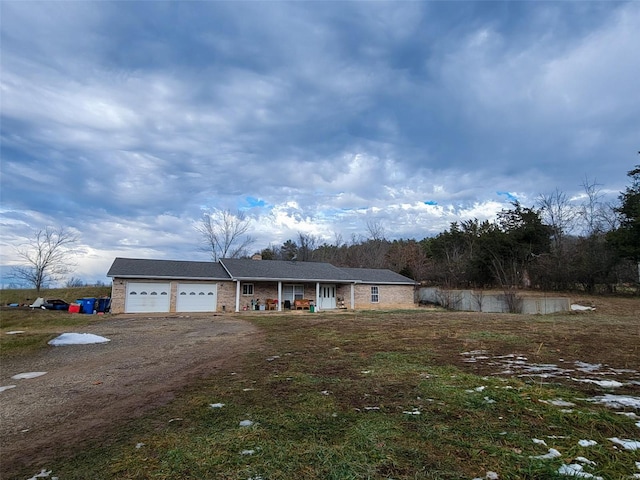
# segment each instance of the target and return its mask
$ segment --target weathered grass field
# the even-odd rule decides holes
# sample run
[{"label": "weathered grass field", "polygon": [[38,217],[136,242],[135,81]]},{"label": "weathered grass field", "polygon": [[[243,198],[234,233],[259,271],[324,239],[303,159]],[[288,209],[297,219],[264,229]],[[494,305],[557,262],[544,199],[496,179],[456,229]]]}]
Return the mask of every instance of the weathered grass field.
[{"label": "weathered grass field", "polygon": [[[355,313],[254,314],[243,317],[261,328],[267,337],[263,347],[238,364],[183,391],[175,401],[140,420],[125,425],[98,444],[89,444],[77,454],[42,466],[61,479],[463,479],[484,478],[493,471],[502,479],[551,479],[570,478],[557,473],[562,466],[581,464],[584,472],[607,479],[626,479],[639,472],[640,450],[629,450],[609,439],[615,438],[640,441],[639,406],[631,404],[618,410],[591,400],[609,394],[640,400],[640,299],[591,297],[572,301],[597,306],[594,312],[541,316],[467,313],[425,309],[407,311]],[[3,317],[2,331],[21,328],[16,318],[7,323]],[[562,456],[548,459],[531,458],[549,453],[553,448]],[[580,446],[580,439],[596,442],[593,446]],[[2,334],[0,346],[5,347],[8,338]]]}]

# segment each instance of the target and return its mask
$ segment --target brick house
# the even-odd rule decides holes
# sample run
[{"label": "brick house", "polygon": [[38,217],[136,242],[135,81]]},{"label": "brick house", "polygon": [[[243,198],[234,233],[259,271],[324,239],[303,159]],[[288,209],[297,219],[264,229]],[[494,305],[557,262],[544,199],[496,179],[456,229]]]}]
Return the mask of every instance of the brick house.
[{"label": "brick house", "polygon": [[112,289],[111,312],[116,313],[185,312],[210,312],[256,310],[314,309],[318,310],[410,308],[414,306],[414,291],[416,283],[412,280],[389,270],[381,269],[339,268],[327,263],[242,259],[223,259],[218,262],[207,262],[116,258],[106,276],[113,278]]}]

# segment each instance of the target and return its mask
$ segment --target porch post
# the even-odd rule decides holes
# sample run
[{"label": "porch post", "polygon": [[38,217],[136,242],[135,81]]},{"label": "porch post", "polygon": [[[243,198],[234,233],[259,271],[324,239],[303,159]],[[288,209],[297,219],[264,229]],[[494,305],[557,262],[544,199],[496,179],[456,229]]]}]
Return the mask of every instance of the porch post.
[{"label": "porch post", "polygon": [[351,308],[352,310],[355,309],[355,291],[354,286],[356,285],[352,283],[350,286],[350,298]]},{"label": "porch post", "polygon": [[278,281],[278,311],[282,311],[282,281]]},{"label": "porch post", "polygon": [[235,307],[235,311],[238,312],[240,311],[240,282],[238,279],[236,282],[236,292]]},{"label": "porch post", "polygon": [[316,293],[315,306],[316,312],[319,307],[320,299],[320,284],[318,281],[316,284]]}]

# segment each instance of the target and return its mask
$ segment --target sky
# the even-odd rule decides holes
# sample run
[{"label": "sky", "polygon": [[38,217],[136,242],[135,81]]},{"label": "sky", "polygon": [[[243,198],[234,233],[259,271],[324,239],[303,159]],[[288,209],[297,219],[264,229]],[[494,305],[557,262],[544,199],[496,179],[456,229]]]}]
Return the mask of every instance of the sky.
[{"label": "sky", "polygon": [[585,181],[597,183],[603,198],[614,201],[629,183],[626,173],[640,162],[640,2],[341,2],[175,2],[9,1],[0,1],[0,273],[20,262],[14,250],[45,226],[66,227],[78,235],[74,276],[86,281],[103,280],[115,256],[199,261],[209,259],[195,228],[204,212],[214,209],[241,211],[251,219],[255,252],[305,233],[333,243],[338,234],[346,241],[367,234],[367,224],[379,224],[389,239],[430,237],[447,229],[452,221],[492,219],[515,200],[529,207],[557,189],[579,203]]}]

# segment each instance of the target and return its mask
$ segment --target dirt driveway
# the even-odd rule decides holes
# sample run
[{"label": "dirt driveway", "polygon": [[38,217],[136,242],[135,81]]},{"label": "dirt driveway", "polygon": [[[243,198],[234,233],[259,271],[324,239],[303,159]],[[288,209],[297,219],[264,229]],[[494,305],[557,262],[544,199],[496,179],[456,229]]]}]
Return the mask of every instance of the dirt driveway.
[{"label": "dirt driveway", "polygon": [[[196,379],[213,375],[223,366],[232,367],[247,351],[260,346],[261,337],[255,327],[244,321],[227,316],[191,314],[178,317],[119,316],[74,332],[96,334],[110,339],[109,343],[51,347],[33,356],[3,361],[0,376],[0,386],[17,385],[0,393],[0,449],[1,455],[0,478],[8,478],[18,469],[28,466],[38,469],[46,466],[46,460],[62,450],[72,451],[74,446],[104,434],[106,429],[120,425],[172,400],[175,392]],[[40,377],[16,380],[12,376],[29,372],[48,372]]]}]

